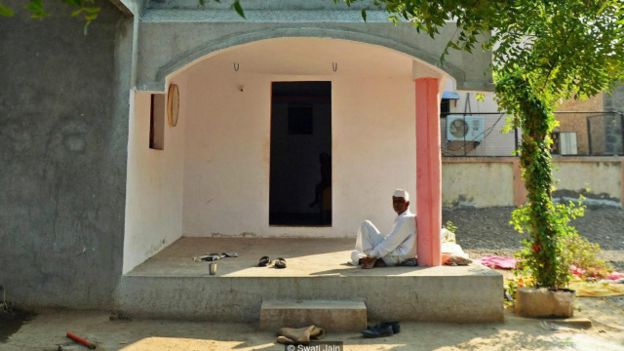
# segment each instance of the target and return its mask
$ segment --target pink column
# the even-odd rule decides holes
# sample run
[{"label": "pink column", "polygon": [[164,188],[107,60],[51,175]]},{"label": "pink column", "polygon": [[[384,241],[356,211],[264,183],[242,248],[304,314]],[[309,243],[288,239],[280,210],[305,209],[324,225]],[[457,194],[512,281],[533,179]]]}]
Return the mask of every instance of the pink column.
[{"label": "pink column", "polygon": [[436,266],[441,264],[440,244],[440,234],[442,214],[441,209],[441,149],[439,103],[439,80],[435,78],[420,78],[415,80],[416,118],[416,154],[417,176],[416,183],[417,197],[416,201],[417,219],[417,252],[419,265],[428,266]]}]

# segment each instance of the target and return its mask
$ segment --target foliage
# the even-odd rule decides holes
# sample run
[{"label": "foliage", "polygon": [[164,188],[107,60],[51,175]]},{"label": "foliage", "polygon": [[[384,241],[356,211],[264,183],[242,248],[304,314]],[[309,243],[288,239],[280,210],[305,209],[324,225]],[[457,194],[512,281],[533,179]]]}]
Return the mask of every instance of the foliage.
[{"label": "foliage", "polygon": [[450,220],[449,220],[445,223],[444,228],[445,228],[450,231],[454,233],[456,233],[458,228],[456,224]]},{"label": "foliage", "polygon": [[[570,269],[571,261],[573,257],[565,245],[579,240],[581,237],[576,228],[569,224],[571,220],[583,216],[585,208],[582,204],[580,199],[578,203],[570,202],[566,204],[553,204],[548,196],[544,200],[531,202],[515,210],[512,214],[511,223],[518,232],[528,234],[527,238],[523,239],[523,248],[517,255],[519,261],[517,269],[523,273],[518,274],[525,278],[530,276],[530,280],[536,286],[560,288],[565,287],[571,278]],[[539,228],[537,221],[547,220],[545,229]],[[536,210],[542,210],[545,212],[537,216],[532,212]]]},{"label": "foliage", "polygon": [[[73,17],[81,17],[85,22],[85,31],[90,23],[97,19],[101,9],[101,7],[96,4],[96,0],[52,0],[57,3],[61,2],[70,6],[71,11],[70,15]],[[50,14],[45,8],[43,0],[28,0],[24,6],[24,7],[31,15],[32,19],[42,19],[49,16]],[[15,15],[15,10],[5,5],[0,2],[0,17],[10,17]],[[231,6],[232,9],[240,16],[245,18],[244,10],[239,0],[233,0]],[[198,0],[199,6],[205,6],[205,0]],[[221,0],[212,0],[216,2],[221,2]]]},{"label": "foliage", "polygon": [[583,279],[599,279],[606,278],[613,269],[608,263],[598,257],[601,249],[598,244],[589,242],[586,238],[580,235],[574,235],[562,238],[563,254],[563,260],[568,263],[575,273]]},{"label": "foliage", "polygon": [[[535,286],[563,287],[570,281],[572,268],[584,278],[601,278],[607,276],[611,269],[605,261],[598,258],[600,251],[600,245],[590,242],[578,232],[576,228],[570,224],[571,221],[584,215],[585,207],[582,203],[584,197],[575,202],[571,201],[567,204],[554,204],[551,212],[550,223],[558,235],[554,239],[553,252],[541,248],[539,242],[540,238],[531,237],[536,233],[530,229],[533,221],[530,206],[526,205],[514,211],[510,222],[518,232],[530,234],[527,238],[523,239],[523,249],[515,255],[519,260],[515,273],[516,284],[523,285],[529,282]],[[550,277],[543,276],[547,271],[541,268],[543,264],[553,265],[555,272],[552,278],[556,281],[551,285],[542,282]]]},{"label": "foliage", "polygon": [[[53,0],[58,3],[60,2],[68,5],[71,11],[70,16],[81,18],[85,23],[85,30],[91,22],[93,22],[99,15],[101,8],[96,2],[96,0]],[[45,5],[43,0],[28,0],[24,6],[24,9],[28,11],[33,19],[42,19],[47,17],[51,14],[46,10]],[[1,3],[0,4],[0,16],[10,17],[15,15],[15,10]]]}]

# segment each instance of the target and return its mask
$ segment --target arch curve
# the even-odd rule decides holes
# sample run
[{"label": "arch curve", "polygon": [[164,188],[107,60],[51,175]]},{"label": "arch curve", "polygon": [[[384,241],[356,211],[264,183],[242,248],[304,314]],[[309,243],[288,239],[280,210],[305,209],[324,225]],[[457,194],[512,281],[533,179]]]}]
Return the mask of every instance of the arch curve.
[{"label": "arch curve", "polygon": [[384,47],[407,55],[426,64],[441,74],[447,74],[454,78],[460,87],[465,80],[465,72],[458,66],[447,61],[444,67],[441,67],[439,57],[427,51],[420,46],[409,42],[397,33],[395,37],[366,32],[347,27],[338,27],[333,24],[328,24],[326,28],[319,25],[293,26],[283,26],[267,28],[260,30],[249,30],[216,37],[183,50],[178,54],[167,57],[163,63],[151,67],[159,67],[152,72],[146,71],[140,73],[137,85],[140,90],[164,91],[167,77],[192,64],[206,57],[237,46],[258,41],[281,38],[322,38],[352,41]]}]

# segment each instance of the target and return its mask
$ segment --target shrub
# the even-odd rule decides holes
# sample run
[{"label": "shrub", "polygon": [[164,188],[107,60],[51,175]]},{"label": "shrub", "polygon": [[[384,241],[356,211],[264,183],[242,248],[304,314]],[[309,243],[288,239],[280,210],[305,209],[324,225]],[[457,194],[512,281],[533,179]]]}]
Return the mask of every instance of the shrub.
[{"label": "shrub", "polygon": [[[603,260],[598,258],[601,249],[599,245],[591,242],[581,235],[575,227],[570,224],[572,220],[583,216],[586,207],[582,204],[584,198],[582,197],[576,202],[571,201],[566,204],[553,204],[549,217],[553,232],[557,233],[556,237],[550,239],[553,244],[553,249],[548,253],[550,257],[542,257],[546,254],[530,235],[523,239],[523,248],[516,255],[519,260],[515,275],[522,286],[532,285],[536,287],[545,286],[538,283],[544,280],[544,273],[551,274],[550,280],[555,282],[554,288],[565,288],[572,276],[571,268],[575,269],[581,276],[599,278],[608,275],[611,269],[609,265]],[[513,211],[510,223],[520,234],[528,232],[530,225],[530,218],[527,206],[523,206]],[[543,269],[543,261],[552,261],[557,263],[551,266],[556,268],[549,271]]]}]

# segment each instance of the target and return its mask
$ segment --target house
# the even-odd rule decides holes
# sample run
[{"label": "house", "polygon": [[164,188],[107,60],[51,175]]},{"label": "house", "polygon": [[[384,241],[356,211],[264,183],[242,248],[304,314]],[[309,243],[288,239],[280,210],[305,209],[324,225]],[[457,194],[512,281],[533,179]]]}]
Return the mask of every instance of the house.
[{"label": "house", "polygon": [[[359,5],[349,8],[323,0],[246,3],[246,20],[240,17],[225,4],[209,2],[199,8],[195,0],[145,1],[120,0],[102,3],[102,12],[84,36],[81,22],[66,18],[62,5],[50,5],[54,15],[44,21],[31,21],[23,13],[2,21],[0,65],[5,82],[0,94],[2,134],[0,216],[0,283],[14,302],[26,306],[59,306],[77,308],[127,308],[150,292],[136,290],[159,284],[133,279],[132,270],[182,237],[352,238],[361,220],[367,217],[387,228],[393,220],[388,195],[397,187],[409,189],[420,218],[418,244],[420,264],[434,267],[440,264],[438,232],[441,224],[441,172],[439,98],[445,90],[491,90],[490,54],[452,52],[443,67],[438,59],[455,26],[450,22],[435,41],[407,25],[390,25],[383,10],[370,9],[367,22],[362,21]],[[503,314],[500,293],[502,278],[488,273],[474,273],[472,284],[489,292],[468,294],[459,286],[470,280],[445,277],[458,286],[441,295],[429,290],[434,300],[479,307],[483,313],[471,320],[499,320]],[[421,287],[431,275],[447,276],[442,270],[414,273]],[[468,307],[451,311],[468,321],[475,312]],[[447,317],[434,303],[427,316]],[[193,292],[188,290],[168,300],[182,300]],[[174,290],[187,283],[173,280],[167,284]]]}]

